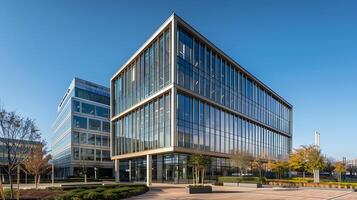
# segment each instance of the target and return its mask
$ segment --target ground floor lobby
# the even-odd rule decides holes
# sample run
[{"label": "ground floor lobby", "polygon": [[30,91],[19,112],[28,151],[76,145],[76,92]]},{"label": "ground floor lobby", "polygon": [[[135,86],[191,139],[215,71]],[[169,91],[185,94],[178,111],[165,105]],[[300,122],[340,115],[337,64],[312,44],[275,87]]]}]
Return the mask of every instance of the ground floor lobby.
[{"label": "ground floor lobby", "polygon": [[[182,184],[192,183],[192,168],[189,164],[190,155],[181,153],[166,153],[168,154],[147,155],[147,156],[124,159],[119,160],[119,165],[118,163],[119,171],[119,182],[147,182],[147,174],[149,173],[151,176],[151,182],[156,183],[167,183]],[[215,182],[219,176],[227,176],[236,175],[238,171],[236,167],[231,167],[230,160],[226,158],[210,157],[210,163],[206,170],[205,177],[205,183]],[[149,159],[150,161],[150,166],[147,165]]]}]

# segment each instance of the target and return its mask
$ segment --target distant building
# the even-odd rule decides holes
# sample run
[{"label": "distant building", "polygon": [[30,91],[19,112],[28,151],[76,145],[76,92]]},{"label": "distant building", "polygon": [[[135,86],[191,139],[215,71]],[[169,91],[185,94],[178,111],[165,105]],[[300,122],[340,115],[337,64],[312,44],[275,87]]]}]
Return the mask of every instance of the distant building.
[{"label": "distant building", "polygon": [[[42,147],[43,145],[42,143],[38,141],[20,140],[15,140],[16,144],[19,148],[24,148],[21,150],[12,149],[12,153],[10,153],[10,158],[11,160],[15,160],[17,158],[21,158],[21,160],[25,160],[22,158],[27,158],[19,152],[30,152],[31,148]],[[3,141],[5,140],[9,140],[6,138],[0,138],[0,173],[2,177],[1,177],[3,181],[8,180],[8,175],[6,171],[4,171],[4,167],[5,169],[7,168],[9,163],[8,160],[8,149],[5,145],[10,142],[8,141]],[[24,167],[20,170],[21,176],[25,177],[25,180],[34,178],[33,177],[33,176],[27,174],[26,172],[26,168]],[[11,138],[10,141],[14,141]]]},{"label": "distant building", "polygon": [[86,170],[87,176],[91,177],[104,178],[113,176],[113,163],[110,158],[110,140],[109,136],[110,126],[109,122],[110,100],[109,88],[87,81],[78,78],[74,78],[61,101],[58,107],[58,115],[53,125],[52,148],[53,161],[55,168],[55,177],[58,178],[76,177],[81,175]]},{"label": "distant building", "polygon": [[203,154],[211,157],[211,165],[207,168],[205,179],[214,180],[219,176],[235,174],[237,169],[231,166],[229,159],[232,154],[236,152],[246,151],[254,155],[276,160],[287,159],[292,147],[292,105],[259,80],[179,17],[173,14],[114,75],[111,80],[111,126],[112,157],[115,161],[117,181],[146,181],[150,184],[151,180],[156,182],[179,183],[192,183],[192,169],[188,164],[188,160],[193,153]]}]

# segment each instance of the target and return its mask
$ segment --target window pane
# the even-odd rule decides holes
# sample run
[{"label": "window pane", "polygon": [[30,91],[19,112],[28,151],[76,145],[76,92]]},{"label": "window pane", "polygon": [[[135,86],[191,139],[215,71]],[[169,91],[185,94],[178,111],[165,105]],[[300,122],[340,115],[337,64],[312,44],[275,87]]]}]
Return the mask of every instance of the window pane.
[{"label": "window pane", "polygon": [[88,133],[88,144],[90,145],[94,145],[95,139],[95,135],[93,134]]},{"label": "window pane", "polygon": [[79,133],[80,135],[80,144],[87,144],[87,134],[85,133]]},{"label": "window pane", "polygon": [[165,85],[169,85],[168,84],[170,81],[170,31],[167,31],[165,34],[165,66],[164,73],[165,71],[164,78]]},{"label": "window pane", "polygon": [[96,144],[96,146],[101,146],[101,136],[100,135],[96,135],[96,140],[95,138]]},{"label": "window pane", "polygon": [[79,133],[77,132],[73,132],[72,135],[72,143],[75,144],[79,144]]},{"label": "window pane", "polygon": [[86,99],[88,100],[97,102],[108,105],[110,104],[110,100],[109,96],[107,96],[96,94],[92,92],[87,91],[79,88],[75,88],[75,96],[81,98]]},{"label": "window pane", "polygon": [[101,107],[98,107],[97,105],[96,110],[96,115],[101,117],[108,118],[109,116],[109,109]]},{"label": "window pane", "polygon": [[102,153],[102,160],[105,161],[111,161],[110,156],[110,151],[103,150]]},{"label": "window pane", "polygon": [[92,130],[100,131],[101,129],[101,121],[93,119],[89,119],[89,129]]},{"label": "window pane", "polygon": [[87,129],[87,118],[77,116],[73,116],[73,125],[76,129],[77,128]]},{"label": "window pane", "polygon": [[103,120],[103,124],[102,131],[105,132],[110,132],[110,123],[108,122],[104,122]]},{"label": "window pane", "polygon": [[101,150],[98,150],[97,148],[96,153],[96,161],[101,161]]},{"label": "window pane", "polygon": [[94,160],[94,149],[82,149],[82,160]]},{"label": "window pane", "polygon": [[108,136],[102,136],[102,146],[109,146],[109,140]]},{"label": "window pane", "polygon": [[90,104],[84,103],[82,103],[82,113],[94,115],[94,112],[95,106]]},{"label": "window pane", "polygon": [[73,102],[73,108],[74,112],[80,112],[80,102],[75,100]]},{"label": "window pane", "polygon": [[74,147],[73,150],[73,159],[75,160],[79,160],[79,148],[78,147]]}]

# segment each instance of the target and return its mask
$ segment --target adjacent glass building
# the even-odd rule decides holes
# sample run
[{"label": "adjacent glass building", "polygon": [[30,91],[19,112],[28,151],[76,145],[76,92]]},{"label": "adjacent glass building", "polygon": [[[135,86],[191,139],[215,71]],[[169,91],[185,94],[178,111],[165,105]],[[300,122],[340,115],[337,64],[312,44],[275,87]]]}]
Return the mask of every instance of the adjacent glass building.
[{"label": "adjacent glass building", "polygon": [[64,96],[58,107],[58,115],[53,125],[52,148],[53,162],[55,166],[55,177],[59,178],[76,177],[82,175],[86,172],[88,177],[97,178],[109,178],[113,177],[113,168],[114,164],[110,157],[110,138],[109,134],[110,130],[109,116],[110,110],[110,95],[109,88],[87,81],[78,78],[74,78]]},{"label": "adjacent glass building", "polygon": [[187,163],[191,153],[198,153],[208,155],[213,159],[205,176],[209,180],[214,180],[219,176],[235,173],[235,169],[230,166],[229,158],[234,152],[247,151],[253,155],[278,160],[287,158],[291,150],[292,142],[292,105],[286,101],[233,60],[175,14],[173,14],[126,63],[120,69],[111,79],[111,146],[112,158],[115,162],[116,177],[118,181],[146,181],[149,185],[151,181],[160,182],[187,183],[192,177],[191,170]]}]

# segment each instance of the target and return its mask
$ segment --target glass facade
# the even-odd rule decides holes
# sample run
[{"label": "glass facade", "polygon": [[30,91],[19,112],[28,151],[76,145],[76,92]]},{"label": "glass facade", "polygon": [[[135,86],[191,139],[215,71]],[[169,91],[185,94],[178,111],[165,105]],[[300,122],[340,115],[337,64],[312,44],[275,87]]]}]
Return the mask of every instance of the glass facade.
[{"label": "glass facade", "polygon": [[[228,158],[235,152],[246,151],[253,155],[273,159],[286,159],[291,151],[292,141],[292,106],[232,60],[186,24],[174,17],[175,23],[170,22],[157,33],[111,80],[112,108],[111,125],[112,159],[119,159],[120,180],[137,181],[144,181],[146,177],[146,155],[151,154],[152,158],[152,179],[159,182],[185,182],[192,178],[191,169],[187,165],[190,154],[197,152],[211,156],[212,161],[206,175],[207,179],[213,179],[236,171],[230,166]],[[135,153],[135,158],[130,158],[130,153]]]},{"label": "glass facade", "polygon": [[154,99],[146,104],[135,109],[127,113],[115,121],[113,130],[114,130],[113,148],[114,147],[113,155],[119,155],[129,153],[137,152],[145,150],[154,149],[171,146],[171,136],[170,113],[171,106],[170,105],[170,94],[166,93]]},{"label": "glass facade", "polygon": [[[158,183],[176,183],[174,184],[182,183],[187,184],[192,183],[192,167],[188,166],[188,161],[190,158],[190,154],[176,153],[169,153],[165,154],[158,154],[152,156],[152,181]],[[119,180],[125,182],[125,181],[136,182],[143,182],[147,180],[146,173],[147,161],[145,157],[136,157],[138,158],[124,159],[120,160],[119,165]],[[212,157],[210,159],[210,163],[206,170],[205,179],[206,183],[210,182],[214,182],[221,176],[226,176],[238,173],[238,169],[232,166],[228,158]]]},{"label": "glass facade", "polygon": [[[70,176],[79,176],[81,165],[85,165],[90,169],[95,166],[99,169],[98,175],[104,177],[113,177],[113,163],[109,158],[108,153],[110,149],[109,134],[110,130],[109,115],[109,89],[90,82],[75,78],[72,82],[63,99],[58,109],[59,113],[57,118],[53,126],[52,149],[52,153],[56,171],[55,176],[59,178],[64,178]],[[89,178],[95,175],[92,168],[93,173],[88,174]]]},{"label": "glass facade", "polygon": [[290,141],[288,137],[277,133],[274,131],[269,129],[262,125],[258,124],[218,107],[187,95],[179,93],[177,97],[178,101],[177,106],[177,120],[178,146],[192,149],[222,153],[232,154],[238,151],[250,152],[254,156],[265,156],[265,158],[278,159],[286,159],[290,151]]},{"label": "glass facade", "polygon": [[178,38],[177,63],[177,80],[178,85],[190,90],[223,106],[236,111],[278,130],[286,134],[291,135],[290,131],[291,113],[291,108],[269,92],[257,83],[251,78],[228,61],[203,42],[179,28],[177,34]]},{"label": "glass facade", "polygon": [[133,59],[132,63],[130,64],[115,78],[113,86],[114,90],[113,116],[117,115],[139,102],[151,96],[168,85],[170,84],[170,73],[171,67],[170,63],[171,47],[171,39],[170,28],[164,31],[145,48],[137,57]]}]

